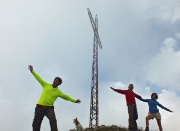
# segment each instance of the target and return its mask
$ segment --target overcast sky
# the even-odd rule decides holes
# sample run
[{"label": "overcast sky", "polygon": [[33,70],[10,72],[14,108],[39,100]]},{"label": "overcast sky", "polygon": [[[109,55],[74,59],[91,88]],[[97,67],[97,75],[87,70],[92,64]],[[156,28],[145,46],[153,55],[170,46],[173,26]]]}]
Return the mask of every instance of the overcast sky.
[{"label": "overcast sky", "polygon": [[[47,82],[51,83],[56,76],[60,76],[63,80],[62,85],[58,87],[65,93],[76,99],[81,99],[81,103],[77,104],[66,101],[62,99],[57,99],[54,105],[58,123],[58,127],[60,131],[67,131],[76,127],[72,121],[76,116],[84,127],[89,127],[90,102],[93,50],[93,31],[86,8],[90,8],[93,18],[97,13],[98,17],[99,33],[103,48],[99,50],[99,125],[115,125],[128,126],[128,116],[126,102],[124,96],[111,90],[110,86],[115,88],[126,89],[130,83],[134,83],[134,91],[146,99],[150,98],[152,92],[157,92],[159,97],[158,102],[175,112],[171,113],[159,108],[162,118],[162,124],[165,131],[175,131],[179,130],[180,114],[180,0],[135,0],[131,1],[121,0],[57,0],[33,0],[29,1],[19,0],[0,0],[0,98],[0,124],[0,131],[31,131],[35,106],[38,100],[42,90],[41,86],[34,78],[28,69],[28,65],[33,65],[35,71]],[[148,112],[148,104],[136,99],[139,118],[137,121],[139,127],[145,128],[145,118]],[[48,119],[44,118],[42,125],[42,131],[50,131]],[[157,131],[158,127],[155,120],[150,120],[150,129]]]}]

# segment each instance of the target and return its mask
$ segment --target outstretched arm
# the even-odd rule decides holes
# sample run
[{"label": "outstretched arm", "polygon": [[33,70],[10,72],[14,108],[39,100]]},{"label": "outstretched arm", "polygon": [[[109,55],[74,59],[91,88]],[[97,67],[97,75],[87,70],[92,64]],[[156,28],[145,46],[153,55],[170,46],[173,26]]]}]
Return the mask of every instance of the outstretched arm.
[{"label": "outstretched arm", "polygon": [[46,84],[48,83],[45,81],[37,74],[36,73],[33,69],[33,66],[31,65],[29,65],[28,68],[33,75],[36,79],[42,86],[42,87]]},{"label": "outstretched arm", "polygon": [[116,92],[123,94],[125,94],[125,91],[120,89],[114,89],[113,87],[109,87]]},{"label": "outstretched arm", "polygon": [[142,97],[137,99],[139,99],[139,100],[144,102],[148,102],[148,99],[143,99]]},{"label": "outstretched arm", "polygon": [[135,93],[134,93],[136,98],[140,99],[143,98],[139,95]]},{"label": "outstretched arm", "polygon": [[172,112],[174,112],[170,110],[159,103],[158,102],[158,106],[167,111]]},{"label": "outstretched arm", "polygon": [[80,103],[82,101],[79,99],[76,100],[69,96],[60,91],[59,97],[63,98],[65,100],[70,101],[76,103]]}]

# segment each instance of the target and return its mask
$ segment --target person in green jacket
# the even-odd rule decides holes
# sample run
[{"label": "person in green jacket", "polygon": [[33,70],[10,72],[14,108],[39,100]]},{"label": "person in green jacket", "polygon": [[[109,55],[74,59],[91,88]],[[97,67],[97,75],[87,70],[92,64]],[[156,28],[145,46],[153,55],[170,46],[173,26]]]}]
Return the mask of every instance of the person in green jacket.
[{"label": "person in green jacket", "polygon": [[32,126],[33,127],[33,131],[40,131],[42,121],[45,115],[49,120],[51,129],[51,131],[58,131],[57,124],[56,116],[55,114],[54,107],[54,103],[57,98],[60,97],[68,101],[74,102],[75,103],[79,103],[81,102],[80,99],[74,99],[69,96],[65,94],[59,89],[58,88],[59,84],[60,86],[62,82],[62,80],[60,77],[56,77],[53,82],[53,84],[51,84],[45,81],[33,70],[33,66],[31,65],[29,65],[29,68],[28,68],[33,75],[36,79],[41,85],[43,88],[42,94],[41,95],[36,105],[35,111],[34,118]]}]

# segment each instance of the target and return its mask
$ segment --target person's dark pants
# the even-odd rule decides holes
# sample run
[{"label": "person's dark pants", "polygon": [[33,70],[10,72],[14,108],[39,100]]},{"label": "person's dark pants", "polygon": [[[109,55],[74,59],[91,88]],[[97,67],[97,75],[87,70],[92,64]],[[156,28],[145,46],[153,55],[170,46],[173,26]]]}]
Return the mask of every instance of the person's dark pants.
[{"label": "person's dark pants", "polygon": [[132,104],[130,105],[128,105],[128,109],[129,119],[129,126],[128,124],[129,129],[133,129],[133,131],[136,131],[138,127],[137,126],[136,119],[137,121],[138,117],[137,109],[136,105]]},{"label": "person's dark pants", "polygon": [[33,127],[33,131],[40,131],[42,121],[45,115],[49,120],[51,129],[51,131],[58,131],[57,124],[56,116],[55,115],[54,108],[53,106],[49,107],[45,107],[37,106],[36,105],[34,118],[32,126]]}]

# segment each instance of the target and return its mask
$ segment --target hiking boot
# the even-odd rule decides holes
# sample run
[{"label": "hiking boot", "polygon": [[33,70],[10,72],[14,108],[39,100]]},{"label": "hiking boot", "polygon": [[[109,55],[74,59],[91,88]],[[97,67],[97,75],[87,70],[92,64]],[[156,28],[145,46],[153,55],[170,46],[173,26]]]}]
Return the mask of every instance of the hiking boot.
[{"label": "hiking boot", "polygon": [[149,127],[146,127],[145,131],[149,131]]}]

